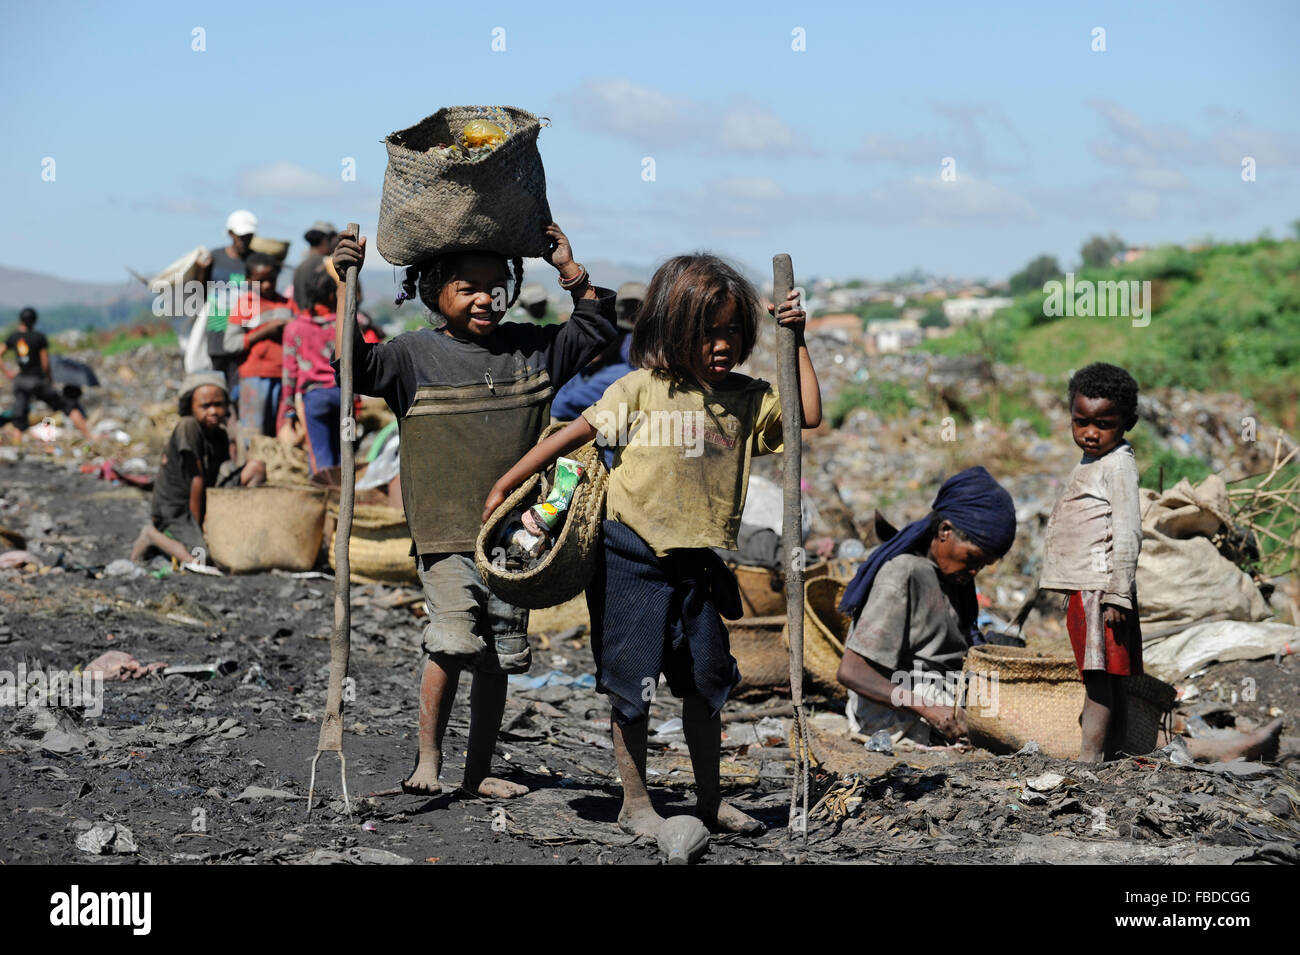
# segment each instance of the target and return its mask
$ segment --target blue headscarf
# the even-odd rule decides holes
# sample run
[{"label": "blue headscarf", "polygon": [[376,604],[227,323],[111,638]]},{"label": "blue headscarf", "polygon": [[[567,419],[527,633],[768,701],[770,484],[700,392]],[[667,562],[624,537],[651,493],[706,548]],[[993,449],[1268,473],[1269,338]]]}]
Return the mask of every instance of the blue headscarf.
[{"label": "blue headscarf", "polygon": [[[1009,493],[980,465],[953,475],[943,483],[931,508],[965,534],[993,560],[999,559],[1008,552],[1015,538],[1016,526],[1014,503]],[[855,618],[868,599],[876,575],[888,560],[898,555],[912,551],[926,536],[930,528],[929,516],[907,526],[888,541],[874,549],[846,589],[839,610]],[[963,586],[957,608],[960,618],[976,636],[975,619],[978,614],[974,584]]]}]

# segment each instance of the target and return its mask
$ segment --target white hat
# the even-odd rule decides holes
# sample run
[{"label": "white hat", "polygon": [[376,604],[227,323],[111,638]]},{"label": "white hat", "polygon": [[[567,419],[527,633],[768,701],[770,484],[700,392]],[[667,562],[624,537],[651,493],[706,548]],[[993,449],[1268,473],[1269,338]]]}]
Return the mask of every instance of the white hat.
[{"label": "white hat", "polygon": [[227,220],[226,227],[228,231],[238,236],[255,234],[257,225],[257,219],[251,211],[241,209],[231,213]]},{"label": "white hat", "polygon": [[548,297],[545,287],[537,283],[529,283],[524,285],[520,291],[518,298],[519,304],[525,306],[529,306],[542,303],[548,299]]}]

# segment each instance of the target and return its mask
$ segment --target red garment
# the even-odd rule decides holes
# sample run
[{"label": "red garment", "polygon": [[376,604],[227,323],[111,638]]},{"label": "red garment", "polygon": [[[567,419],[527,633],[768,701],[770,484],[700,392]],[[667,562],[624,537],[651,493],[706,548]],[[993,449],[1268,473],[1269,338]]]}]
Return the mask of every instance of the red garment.
[{"label": "red garment", "polygon": [[[1111,675],[1126,676],[1141,675],[1144,671],[1142,663],[1142,643],[1140,629],[1137,625],[1136,611],[1126,611],[1125,622],[1116,628],[1104,623],[1106,672]],[[1066,613],[1067,630],[1078,667],[1082,674],[1087,637],[1088,625],[1083,599],[1079,591],[1074,591],[1069,594]]]},{"label": "red garment", "polygon": [[283,337],[283,358],[281,371],[283,384],[282,399],[292,408],[294,396],[317,387],[337,387],[337,381],[331,362],[334,356],[335,336],[335,312],[325,305],[315,305],[311,313],[299,313],[285,329]]},{"label": "red garment", "polygon": [[266,378],[277,379],[282,377],[283,350],[281,341],[276,338],[263,338],[250,346],[248,340],[251,332],[264,321],[287,320],[294,318],[292,302],[279,296],[259,295],[251,293],[244,296],[229,316],[229,324],[244,327],[243,346],[247,353],[245,358],[239,366],[239,377],[244,378]]}]

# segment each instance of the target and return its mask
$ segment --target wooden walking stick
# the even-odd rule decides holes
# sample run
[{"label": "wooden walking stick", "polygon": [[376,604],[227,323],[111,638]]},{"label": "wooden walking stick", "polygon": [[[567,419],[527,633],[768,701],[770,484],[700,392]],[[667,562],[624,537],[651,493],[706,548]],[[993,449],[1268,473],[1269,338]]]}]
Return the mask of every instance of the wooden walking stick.
[{"label": "wooden walking stick", "polygon": [[[790,810],[790,831],[801,833],[807,839],[809,759],[807,728],[802,699],[804,652],[803,648],[804,560],[801,503],[802,405],[799,379],[797,338],[795,330],[777,324],[780,396],[783,426],[783,493],[784,505],[782,529],[783,549],[786,559],[786,584],[791,700],[794,713],[793,731],[797,770],[792,783]],[[790,255],[782,253],[773,257],[773,302],[779,308],[793,287],[793,270]]]},{"label": "wooden walking stick", "polygon": [[[347,675],[350,656],[350,537],[353,520],[355,485],[354,441],[356,433],[353,399],[353,342],[356,324],[358,268],[350,265],[345,276],[345,297],[340,306],[337,320],[343,324],[340,345],[340,441],[341,485],[335,549],[334,624],[330,644],[330,672],[325,711],[322,720],[317,751],[312,761],[307,808],[309,817],[311,812],[317,763],[323,752],[336,752],[339,758],[343,798],[346,809],[351,814],[346,782],[346,764],[342,745],[343,723],[343,686]],[[355,238],[360,239],[359,224],[349,222],[348,229]]]}]

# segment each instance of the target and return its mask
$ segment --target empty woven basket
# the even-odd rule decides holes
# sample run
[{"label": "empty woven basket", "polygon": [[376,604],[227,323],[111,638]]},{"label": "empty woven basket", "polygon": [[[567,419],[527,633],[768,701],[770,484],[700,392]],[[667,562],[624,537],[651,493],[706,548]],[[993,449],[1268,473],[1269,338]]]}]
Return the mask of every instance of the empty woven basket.
[{"label": "empty woven basket", "polygon": [[[984,645],[970,649],[965,662],[967,729],[972,743],[997,753],[1015,752],[1031,740],[1036,740],[1045,754],[1056,758],[1077,759],[1081,742],[1079,720],[1085,694],[1074,659],[1067,657],[1046,657],[1026,648]],[[1129,702],[1127,731],[1123,750],[1134,755],[1154,750],[1160,729],[1177,695],[1172,685],[1146,675],[1125,678]]]}]

